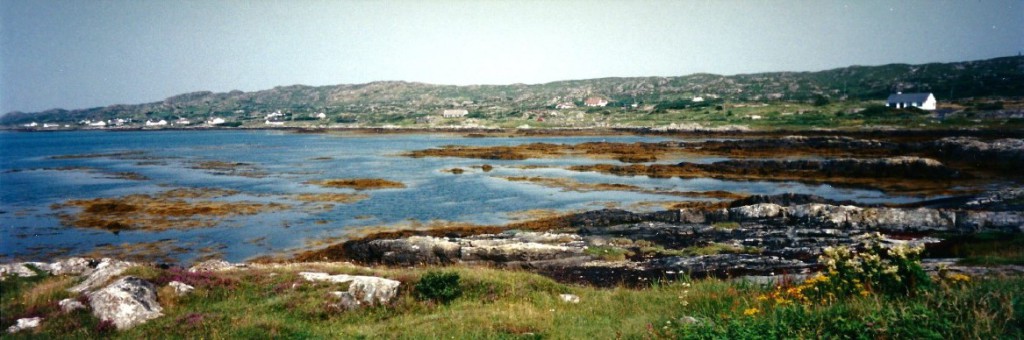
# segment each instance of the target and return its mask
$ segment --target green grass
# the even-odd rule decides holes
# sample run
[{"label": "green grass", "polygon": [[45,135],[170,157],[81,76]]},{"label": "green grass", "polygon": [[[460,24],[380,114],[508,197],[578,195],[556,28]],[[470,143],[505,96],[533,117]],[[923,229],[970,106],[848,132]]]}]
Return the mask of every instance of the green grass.
[{"label": "green grass", "polygon": [[624,260],[629,256],[635,255],[632,251],[614,246],[591,246],[584,251],[588,255],[594,256],[606,261],[620,261]]},{"label": "green grass", "polygon": [[[391,305],[344,312],[330,308],[329,292],[345,288],[331,284],[306,282],[297,275],[298,269],[259,269],[214,274],[217,280],[204,280],[192,295],[175,298],[162,289],[159,293],[165,316],[121,333],[105,331],[88,312],[78,311],[67,315],[51,309],[38,331],[15,334],[10,338],[94,338],[104,336],[127,339],[176,337],[193,338],[358,338],[365,337],[440,338],[657,338],[661,337],[704,338],[788,337],[961,338],[1022,337],[1024,326],[1024,298],[1019,293],[1024,277],[977,279],[967,283],[944,285],[914,297],[896,298],[876,296],[844,298],[833,304],[772,306],[757,298],[775,287],[717,280],[657,284],[643,289],[585,287],[561,284],[541,276],[525,272],[473,267],[450,267],[442,270],[459,274],[462,294],[447,304],[417,298],[414,289],[420,277],[436,268],[413,268],[369,270],[339,265],[322,265],[314,270],[332,273],[373,274],[403,281],[399,297]],[[19,312],[15,307],[34,295],[43,306],[65,296],[61,289],[74,284],[72,280],[52,277],[4,280],[2,294],[3,328],[10,325]],[[557,296],[563,293],[577,294],[582,301],[578,304],[563,303]],[[696,325],[681,325],[679,319],[690,316],[702,321]],[[166,273],[143,272],[158,278]],[[756,313],[744,314],[755,307]]]}]

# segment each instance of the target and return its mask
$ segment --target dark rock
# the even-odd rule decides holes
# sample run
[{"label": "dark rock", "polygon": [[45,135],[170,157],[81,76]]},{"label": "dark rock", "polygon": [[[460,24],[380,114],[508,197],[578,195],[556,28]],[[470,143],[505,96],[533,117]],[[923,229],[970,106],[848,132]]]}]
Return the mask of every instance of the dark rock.
[{"label": "dark rock", "polygon": [[344,246],[345,252],[351,259],[367,263],[377,263],[389,265],[416,265],[429,264],[433,265],[446,264],[452,264],[458,261],[461,255],[461,246],[446,239],[426,236],[413,236],[403,239],[380,239],[367,241],[359,240],[346,242]]},{"label": "dark rock", "polygon": [[729,206],[731,208],[763,203],[770,203],[785,206],[799,205],[813,203],[839,205],[855,205],[856,203],[852,201],[835,201],[814,195],[804,194],[786,193],[777,195],[755,195],[732,201]]}]

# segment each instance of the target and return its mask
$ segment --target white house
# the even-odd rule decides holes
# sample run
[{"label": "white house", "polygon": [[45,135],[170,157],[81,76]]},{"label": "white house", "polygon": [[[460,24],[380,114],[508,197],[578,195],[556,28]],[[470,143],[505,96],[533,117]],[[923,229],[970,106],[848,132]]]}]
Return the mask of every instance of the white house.
[{"label": "white house", "polygon": [[459,118],[464,117],[468,114],[468,110],[462,109],[446,109],[442,112],[442,116],[445,118]]},{"label": "white house", "polygon": [[32,123],[24,124],[22,125],[25,127],[34,127],[38,126],[38,123],[34,122],[30,122]]},{"label": "white house", "polygon": [[43,126],[43,128],[58,128],[61,126],[58,124],[54,124],[44,123]]},{"label": "white house", "polygon": [[584,102],[585,106],[590,107],[603,107],[607,105],[608,101],[602,98],[598,97],[588,97],[590,98],[586,98]]},{"label": "white house", "polygon": [[153,121],[148,120],[145,122],[145,126],[165,126],[169,123],[165,120]]},{"label": "white house", "polygon": [[211,125],[217,125],[222,124],[226,122],[223,118],[215,117],[207,121],[208,124]]},{"label": "white house", "polygon": [[189,119],[184,118],[180,118],[173,123],[176,125],[188,125],[192,123],[188,120]]},{"label": "white house", "polygon": [[700,96],[696,96],[692,98],[692,102],[696,103],[703,102],[704,102],[704,98]]},{"label": "white house", "polygon": [[101,120],[102,121],[92,122],[88,123],[88,126],[95,127],[104,127],[108,124],[107,123]]},{"label": "white house", "polygon": [[265,120],[265,125],[272,126],[282,126],[286,123],[282,121],[277,121]]},{"label": "white house", "polygon": [[327,115],[323,112],[317,113],[315,117],[319,119],[326,119],[327,117]]},{"label": "white house", "polygon": [[924,110],[935,110],[936,108],[937,101],[935,97],[932,93],[907,93],[897,92],[896,94],[892,94],[887,98],[887,107],[902,109],[902,108],[915,107]]}]

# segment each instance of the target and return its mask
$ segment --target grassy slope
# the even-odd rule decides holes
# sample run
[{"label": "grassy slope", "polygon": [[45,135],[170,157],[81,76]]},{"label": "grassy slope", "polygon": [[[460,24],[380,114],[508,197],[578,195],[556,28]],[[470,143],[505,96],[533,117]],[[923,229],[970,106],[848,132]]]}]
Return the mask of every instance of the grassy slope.
[{"label": "grassy slope", "polygon": [[[345,288],[330,285],[307,283],[297,276],[298,269],[265,269],[217,274],[213,276],[186,276],[184,280],[194,280],[198,289],[190,296],[175,299],[165,287],[159,293],[165,316],[125,332],[111,332],[83,310],[63,315],[54,308],[55,301],[69,295],[60,289],[74,283],[65,278],[17,279],[5,282],[0,304],[4,328],[31,308],[46,316],[41,330],[16,335],[50,338],[92,338],[103,335],[125,338],[160,338],[168,336],[219,338],[306,337],[326,338],[391,337],[519,338],[708,337],[817,337],[823,335],[844,335],[856,337],[1019,337],[1024,335],[1024,301],[1019,293],[1024,278],[993,278],[957,285],[946,285],[913,298],[855,297],[831,305],[774,307],[756,297],[775,288],[714,280],[658,285],[640,290],[622,288],[608,289],[563,285],[537,275],[522,272],[479,268],[447,268],[461,275],[463,295],[448,305],[415,299],[412,286],[430,268],[373,270],[375,274],[403,281],[402,292],[394,305],[346,312],[329,309],[328,292]],[[370,274],[367,270],[338,265],[323,265],[313,269],[336,273]],[[133,274],[159,281],[169,276],[166,271],[146,268],[133,270]],[[688,316],[714,322],[697,326],[680,326],[679,318]],[[561,292],[580,295],[581,304],[566,304],[557,298]]]}]

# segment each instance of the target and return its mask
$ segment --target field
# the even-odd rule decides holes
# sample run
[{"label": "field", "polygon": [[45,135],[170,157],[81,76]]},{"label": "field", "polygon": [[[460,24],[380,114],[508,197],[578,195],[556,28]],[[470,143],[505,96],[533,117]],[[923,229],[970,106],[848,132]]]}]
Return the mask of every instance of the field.
[{"label": "field", "polygon": [[[935,287],[912,296],[895,297],[881,294],[854,295],[823,304],[788,301],[777,293],[796,286],[793,282],[776,285],[714,279],[655,284],[643,289],[619,288],[604,289],[560,284],[541,276],[524,272],[481,268],[403,268],[370,270],[343,264],[313,264],[213,273],[191,273],[142,267],[131,269],[127,273],[159,282],[170,277],[188,282],[198,287],[190,296],[178,297],[164,289],[159,292],[165,316],[119,333],[82,310],[62,314],[54,301],[72,296],[64,290],[74,281],[64,277],[11,278],[5,282],[2,294],[3,325],[11,324],[15,318],[30,315],[47,315],[42,328],[16,334],[10,338],[32,337],[53,338],[159,338],[171,334],[181,337],[227,338],[362,338],[382,336],[408,338],[685,338],[842,337],[865,338],[972,338],[1019,337],[1024,335],[1024,300],[1018,293],[1024,279],[999,277],[974,280],[939,280]],[[328,292],[341,289],[335,285],[305,282],[295,274],[301,269],[337,273],[375,274],[404,281],[399,297],[391,305],[344,311],[329,306]],[[420,298],[413,283],[426,273],[441,270],[459,275],[461,295],[447,303]],[[580,303],[562,302],[558,294],[576,294]]]}]

